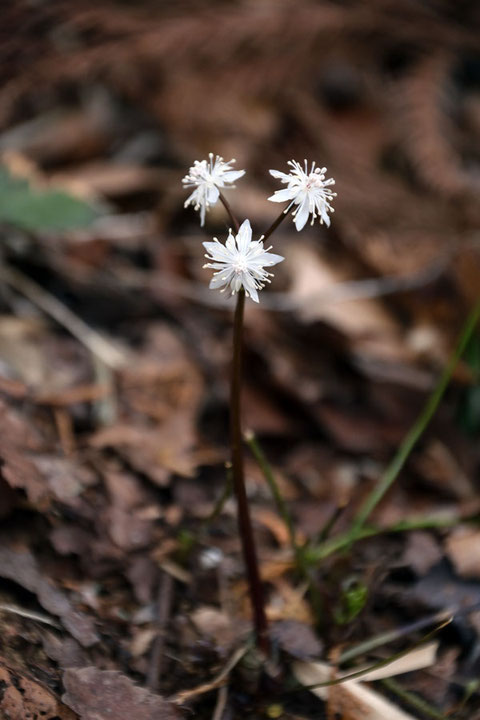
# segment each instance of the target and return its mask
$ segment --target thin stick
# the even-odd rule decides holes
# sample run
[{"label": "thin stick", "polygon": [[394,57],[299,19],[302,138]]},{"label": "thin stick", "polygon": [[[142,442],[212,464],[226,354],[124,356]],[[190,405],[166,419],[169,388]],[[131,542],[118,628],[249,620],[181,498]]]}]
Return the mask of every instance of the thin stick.
[{"label": "thin stick", "polygon": [[262,651],[268,654],[269,647],[267,622],[264,605],[264,595],[259,570],[256,550],[244,478],[241,419],[242,342],[245,294],[243,287],[238,293],[234,321],[233,344],[233,360],[230,405],[231,443],[233,482],[237,503],[238,524],[249,587],[250,600],[252,605],[254,625],[256,633],[258,645]]},{"label": "thin stick", "polygon": [[248,643],[236,649],[219,674],[213,679],[194,688],[182,691],[167,699],[171,702],[180,705],[212,690],[220,687],[226,684],[229,675],[233,669],[240,661],[251,647]]},{"label": "thin stick", "polygon": [[224,714],[224,711],[227,703],[228,697],[228,685],[223,685],[219,688],[217,696],[217,700],[212,720],[221,720]]},{"label": "thin stick", "polygon": [[127,360],[127,354],[89,326],[56,298],[32,280],[16,269],[9,266],[1,266],[0,271],[0,279],[7,283],[17,291],[26,297],[48,315],[65,328],[95,356],[110,368],[115,369],[125,364]]},{"label": "thin stick", "polygon": [[434,390],[428,399],[421,414],[401,444],[396,454],[384,473],[378,484],[366,500],[359,512],[350,531],[352,539],[356,537],[375,508],[395,481],[415,446],[427,427],[436,411],[443,396],[448,386],[454,371],[470,340],[480,316],[480,302],[479,300],[469,315],[465,324],[454,352]]},{"label": "thin stick", "polygon": [[158,591],[156,607],[156,616],[157,634],[155,638],[151,652],[149,669],[147,674],[146,683],[148,688],[155,692],[158,690],[162,670],[165,640],[165,629],[168,623],[172,605],[174,585],[174,580],[172,576],[165,572],[161,572]]}]

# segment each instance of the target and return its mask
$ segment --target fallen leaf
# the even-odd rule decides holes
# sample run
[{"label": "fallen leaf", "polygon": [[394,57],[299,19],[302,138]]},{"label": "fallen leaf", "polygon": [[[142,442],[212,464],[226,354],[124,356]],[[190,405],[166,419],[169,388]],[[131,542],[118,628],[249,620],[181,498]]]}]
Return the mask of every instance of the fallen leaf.
[{"label": "fallen leaf", "polygon": [[[383,667],[366,672],[361,678],[349,680],[334,685],[309,688],[311,692],[327,702],[328,718],[332,720],[337,717],[347,720],[415,720],[413,716],[400,709],[374,690],[364,685],[364,681],[371,681],[432,666],[435,662],[436,652],[439,645],[435,642],[421,647]],[[308,686],[325,683],[349,674],[352,670],[337,674],[330,664],[323,662],[304,662],[296,661],[293,666],[294,675],[301,684]]]},{"label": "fallen leaf", "polygon": [[42,718],[42,720],[74,720],[75,716],[73,712],[55,697],[53,693],[35,681],[31,680],[4,663],[4,659],[0,658],[0,715],[7,720],[34,720]]},{"label": "fallen leaf", "polygon": [[0,576],[15,582],[36,595],[40,603],[44,609],[60,618],[63,625],[82,646],[88,647],[98,642],[98,637],[95,631],[92,620],[86,615],[75,610],[71,605],[67,597],[42,576],[37,566],[36,560],[28,550],[16,550],[3,546],[0,549]]},{"label": "fallen leaf", "polygon": [[63,676],[63,680],[66,691],[62,700],[79,715],[81,720],[140,720],[176,720],[181,717],[177,709],[170,703],[161,697],[135,685],[128,677],[119,672],[98,670],[94,667],[66,670]]},{"label": "fallen leaf", "polygon": [[30,425],[18,414],[0,400],[0,423],[2,430],[0,438],[0,474],[8,485],[15,490],[20,489],[24,491],[28,499],[31,503],[44,507],[48,502],[48,485],[37,468],[27,455],[41,449],[41,439]]},{"label": "fallen leaf", "polygon": [[461,577],[480,578],[480,531],[468,528],[459,528],[451,533],[447,539],[445,544],[446,552],[456,571]]},{"label": "fallen leaf", "polygon": [[[386,360],[408,360],[409,352],[402,339],[399,325],[377,300],[368,298],[349,300],[342,296],[342,283],[349,280],[348,275],[319,254],[317,250],[302,242],[297,242],[289,248],[288,263],[292,276],[291,297],[298,305],[297,313],[304,322],[325,321],[340,331],[354,343],[355,349]],[[338,302],[330,296],[327,302],[321,294],[330,293],[338,289]]]},{"label": "fallen leaf", "polygon": [[270,634],[272,641],[276,643],[282,650],[298,660],[307,660],[321,655],[323,648],[323,644],[309,625],[293,620],[285,620],[274,623],[271,628]]},{"label": "fallen leaf", "polygon": [[432,534],[425,531],[414,531],[407,534],[406,541],[406,547],[403,554],[402,561],[407,566],[413,568],[418,575],[423,575],[442,559],[443,555],[440,545],[436,539]]},{"label": "fallen leaf", "polygon": [[254,515],[255,521],[263,525],[268,528],[280,546],[283,547],[290,545],[290,538],[288,530],[283,519],[278,516],[278,514],[273,511],[266,508],[260,508],[255,511]]},{"label": "fallen leaf", "polygon": [[332,687],[327,704],[328,720],[334,720],[339,717],[346,720],[417,720],[414,716],[402,710],[380,694],[360,683],[351,683],[346,686],[342,684]]},{"label": "fallen leaf", "polygon": [[232,623],[232,618],[220,609],[214,607],[204,606],[196,609],[191,615],[191,619],[198,632],[207,638],[214,641],[215,645],[224,652],[228,652],[238,638],[238,623]]}]

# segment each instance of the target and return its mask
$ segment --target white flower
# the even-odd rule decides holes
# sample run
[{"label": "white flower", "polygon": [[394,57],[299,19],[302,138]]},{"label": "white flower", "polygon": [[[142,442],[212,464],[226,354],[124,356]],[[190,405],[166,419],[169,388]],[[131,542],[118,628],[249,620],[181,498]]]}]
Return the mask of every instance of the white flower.
[{"label": "white flower", "polygon": [[333,179],[325,180],[326,168],[315,168],[315,162],[312,163],[311,171],[309,173],[306,159],[303,170],[298,161],[292,160],[287,163],[292,169],[289,174],[274,170],[270,170],[270,174],[274,177],[280,179],[282,183],[287,184],[287,188],[277,191],[268,200],[275,202],[281,202],[290,201],[285,213],[295,204],[297,206],[292,215],[298,232],[304,227],[310,214],[312,215],[311,225],[317,217],[320,217],[320,222],[330,226],[330,219],[327,211],[335,212],[329,202],[337,195],[327,187],[336,183]]},{"label": "white flower", "polygon": [[252,230],[249,220],[245,220],[240,227],[236,238],[230,230],[225,246],[215,238],[213,242],[203,242],[204,247],[207,251],[206,258],[212,262],[207,263],[204,267],[216,270],[210,283],[210,289],[222,288],[222,292],[229,288],[232,295],[244,288],[247,296],[251,297],[255,302],[259,302],[258,292],[273,275],[265,270],[264,267],[270,267],[284,260],[283,257],[269,252],[270,248],[265,249],[262,240],[252,241]]},{"label": "white flower", "polygon": [[242,170],[236,171],[232,169],[231,165],[235,163],[235,158],[226,163],[221,156],[216,155],[214,161],[214,155],[210,152],[208,160],[196,161],[182,181],[185,187],[195,187],[195,189],[184,203],[184,207],[188,207],[192,203],[194,206],[195,210],[199,210],[201,215],[201,226],[203,226],[205,221],[205,214],[209,207],[216,203],[220,195],[219,188],[223,188],[226,184],[230,184],[244,175],[246,171]]}]

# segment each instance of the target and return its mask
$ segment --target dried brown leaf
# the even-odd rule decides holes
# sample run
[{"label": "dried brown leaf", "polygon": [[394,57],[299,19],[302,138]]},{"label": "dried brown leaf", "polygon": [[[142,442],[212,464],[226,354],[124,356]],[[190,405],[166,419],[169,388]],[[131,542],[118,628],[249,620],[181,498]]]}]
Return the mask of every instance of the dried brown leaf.
[{"label": "dried brown leaf", "polygon": [[67,669],[62,677],[66,691],[62,700],[77,713],[81,720],[123,720],[177,720],[180,716],[179,711],[170,703],[158,695],[153,694],[137,686],[126,676],[119,672],[100,670],[92,666],[80,669]]},{"label": "dried brown leaf", "polygon": [[98,642],[98,637],[91,619],[86,615],[75,610],[66,596],[58,590],[42,575],[32,554],[26,550],[17,550],[2,546],[0,550],[0,576],[15,582],[36,595],[41,605],[49,612],[59,617],[63,625],[82,646],[88,647]]},{"label": "dried brown leaf", "polygon": [[58,700],[51,691],[5,664],[2,657],[0,660],[0,715],[7,720],[66,720],[74,720],[76,716],[71,710]]},{"label": "dried brown leaf", "polygon": [[472,529],[460,528],[451,533],[447,539],[445,545],[446,552],[456,571],[461,577],[470,578],[480,578],[480,531]]}]

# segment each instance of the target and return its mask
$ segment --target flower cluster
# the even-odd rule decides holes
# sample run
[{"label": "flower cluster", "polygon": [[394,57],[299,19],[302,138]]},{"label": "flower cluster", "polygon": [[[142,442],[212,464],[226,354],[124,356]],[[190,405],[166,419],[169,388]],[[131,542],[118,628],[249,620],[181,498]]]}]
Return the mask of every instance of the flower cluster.
[{"label": "flower cluster", "polygon": [[[203,242],[209,261],[204,267],[216,270],[209,285],[211,289],[230,290],[232,295],[243,288],[247,296],[258,302],[258,292],[273,275],[264,269],[283,261],[283,257],[270,252],[271,247],[265,248],[262,237],[258,240],[252,240],[252,230],[249,220],[245,220],[235,236],[230,229],[225,245],[214,238],[213,242]],[[291,169],[289,174],[270,169],[270,174],[288,187],[277,191],[268,199],[273,202],[288,202],[287,206],[283,212],[285,216],[291,211],[297,231],[302,230],[310,215],[312,225],[317,217],[330,227],[329,213],[335,212],[330,202],[337,195],[329,188],[336,182],[332,179],[326,179],[326,168],[315,167],[314,161],[309,172],[306,159],[303,168],[297,161],[292,160],[287,163]],[[235,159],[225,163],[222,157],[210,153],[209,160],[196,161],[182,181],[185,187],[195,188],[185,202],[185,208],[191,204],[200,212],[200,222],[204,225],[206,212],[221,198],[221,188],[234,187],[232,183],[244,175],[245,171],[231,169]],[[265,235],[269,236],[279,223],[278,219]]]},{"label": "flower cluster", "polygon": [[213,153],[209,153],[209,160],[196,161],[182,181],[185,187],[195,187],[195,189],[184,203],[184,208],[192,204],[195,210],[200,211],[201,223],[202,227],[204,224],[206,211],[217,202],[220,196],[219,188],[223,188],[230,185],[245,174],[244,170],[237,171],[232,169],[231,165],[235,163],[235,158],[226,163],[221,156],[216,155],[214,160]]},{"label": "flower cluster", "polygon": [[320,222],[330,226],[330,219],[327,211],[334,212],[333,208],[329,202],[337,195],[328,188],[336,182],[332,179],[325,180],[326,167],[316,169],[314,161],[309,173],[306,159],[304,163],[304,170],[296,160],[292,160],[287,163],[292,169],[288,174],[275,170],[270,170],[270,174],[275,178],[280,179],[282,183],[287,184],[287,188],[277,191],[268,199],[273,202],[282,202],[289,201],[289,205],[286,210],[287,213],[293,205],[297,206],[292,214],[297,231],[302,230],[311,214],[311,222],[312,226],[317,216],[320,217]]},{"label": "flower cluster", "polygon": [[222,292],[229,288],[232,295],[236,293],[243,287],[247,296],[251,297],[255,302],[259,303],[258,292],[273,275],[263,268],[270,267],[284,260],[282,256],[269,252],[271,247],[265,249],[262,240],[252,241],[252,229],[248,218],[241,225],[235,237],[230,230],[225,246],[215,238],[213,242],[203,242],[204,247],[207,251],[206,257],[210,262],[203,266],[216,270],[210,283],[210,289],[217,289],[222,288]]}]

